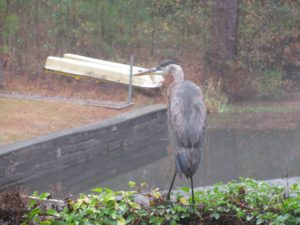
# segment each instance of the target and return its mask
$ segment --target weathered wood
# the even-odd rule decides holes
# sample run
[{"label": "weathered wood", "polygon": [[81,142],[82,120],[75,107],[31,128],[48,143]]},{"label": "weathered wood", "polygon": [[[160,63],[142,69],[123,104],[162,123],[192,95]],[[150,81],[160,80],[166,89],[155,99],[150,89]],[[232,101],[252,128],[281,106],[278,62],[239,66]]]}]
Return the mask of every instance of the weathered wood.
[{"label": "weathered wood", "polygon": [[[95,59],[87,57],[70,54],[66,54],[64,58],[49,56],[44,67],[47,70],[53,71],[70,76],[74,76],[78,79],[85,78],[91,78],[103,80],[120,83],[128,85],[129,83],[129,65]],[[157,75],[150,76],[148,75],[137,77],[133,76],[132,81],[132,85],[138,87],[151,89],[161,87],[164,79],[158,70]],[[144,68],[138,67],[133,67],[133,74],[144,70]]]}]

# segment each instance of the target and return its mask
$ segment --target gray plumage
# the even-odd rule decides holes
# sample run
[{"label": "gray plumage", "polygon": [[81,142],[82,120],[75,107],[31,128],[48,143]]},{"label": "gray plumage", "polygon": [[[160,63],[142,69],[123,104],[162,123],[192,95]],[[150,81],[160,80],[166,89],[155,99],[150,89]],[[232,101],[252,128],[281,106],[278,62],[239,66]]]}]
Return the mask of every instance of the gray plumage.
[{"label": "gray plumage", "polygon": [[184,174],[191,181],[192,199],[193,206],[195,203],[193,185],[193,177],[199,166],[203,149],[206,132],[206,110],[201,89],[191,81],[184,80],[184,76],[181,66],[174,64],[172,61],[163,62],[157,69],[163,70],[165,75],[170,73],[173,77],[173,83],[169,86],[168,93],[169,102],[168,111],[168,124],[171,143],[176,163],[176,168],[167,196],[170,200],[170,194],[178,171],[180,177]]},{"label": "gray plumage", "polygon": [[171,64],[161,69],[166,73],[170,73],[173,77],[174,81],[170,86],[168,92],[169,101],[168,114],[168,122],[170,138],[176,161],[176,169],[181,177],[183,173],[188,178],[194,175],[198,168],[201,160],[201,156],[206,132],[205,126],[206,110],[201,89],[192,82],[184,79],[183,71],[179,65]]},{"label": "gray plumage", "polygon": [[193,83],[189,81],[183,81],[183,82],[175,84],[171,87],[169,100],[168,119],[170,137],[175,156],[177,169],[178,170],[180,177],[182,173],[188,178],[194,175],[200,163],[205,134],[205,106],[202,99],[202,93],[199,87],[198,87]]},{"label": "gray plumage", "polygon": [[181,178],[183,173],[191,181],[192,199],[193,204],[195,203],[194,199],[193,184],[193,177],[199,166],[203,149],[206,132],[206,110],[202,92],[200,88],[192,82],[184,80],[184,75],[181,67],[172,61],[164,61],[158,67],[139,72],[134,76],[142,76],[146,74],[154,74],[153,72],[160,70],[164,71],[164,75],[171,74],[174,79],[173,83],[169,86],[168,93],[169,102],[168,111],[168,124],[171,143],[176,163],[176,168],[169,190],[167,194],[167,198],[170,199],[170,194],[178,171]]}]

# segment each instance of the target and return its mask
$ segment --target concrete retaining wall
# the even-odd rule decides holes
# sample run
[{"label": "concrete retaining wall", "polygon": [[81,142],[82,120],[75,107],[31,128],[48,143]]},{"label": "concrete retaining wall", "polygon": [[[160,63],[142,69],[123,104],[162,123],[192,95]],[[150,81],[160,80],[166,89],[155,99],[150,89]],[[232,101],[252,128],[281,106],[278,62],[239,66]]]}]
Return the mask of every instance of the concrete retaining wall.
[{"label": "concrete retaining wall", "polygon": [[167,154],[166,149],[168,142],[167,136],[166,109],[164,105],[156,105],[139,109],[135,111],[123,114],[107,120],[98,123],[77,128],[55,133],[10,145],[5,146],[0,148],[0,189],[4,189],[17,185],[22,185],[28,187],[32,190],[49,191],[49,185],[53,184],[60,183],[65,193],[77,193],[86,188],[96,185],[100,181],[104,179],[135,168],[158,159]]}]

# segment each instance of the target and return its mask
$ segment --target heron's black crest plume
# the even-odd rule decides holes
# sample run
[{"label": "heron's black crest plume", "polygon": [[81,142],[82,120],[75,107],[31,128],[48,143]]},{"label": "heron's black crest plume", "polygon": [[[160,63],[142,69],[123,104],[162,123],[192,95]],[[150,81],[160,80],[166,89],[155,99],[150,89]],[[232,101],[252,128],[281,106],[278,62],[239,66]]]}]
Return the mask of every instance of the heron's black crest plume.
[{"label": "heron's black crest plume", "polygon": [[176,64],[175,60],[167,59],[168,60],[163,60],[157,68],[160,69],[171,64]]}]

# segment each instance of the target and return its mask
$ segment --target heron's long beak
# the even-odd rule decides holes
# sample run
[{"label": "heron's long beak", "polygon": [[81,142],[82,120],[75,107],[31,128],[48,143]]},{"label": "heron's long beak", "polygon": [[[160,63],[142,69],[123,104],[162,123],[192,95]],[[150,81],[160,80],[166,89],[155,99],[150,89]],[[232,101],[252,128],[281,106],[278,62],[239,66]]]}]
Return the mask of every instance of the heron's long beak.
[{"label": "heron's long beak", "polygon": [[149,68],[151,69],[147,69],[134,74],[132,75],[137,76],[152,75],[157,75],[154,73],[160,69],[158,68]]}]

